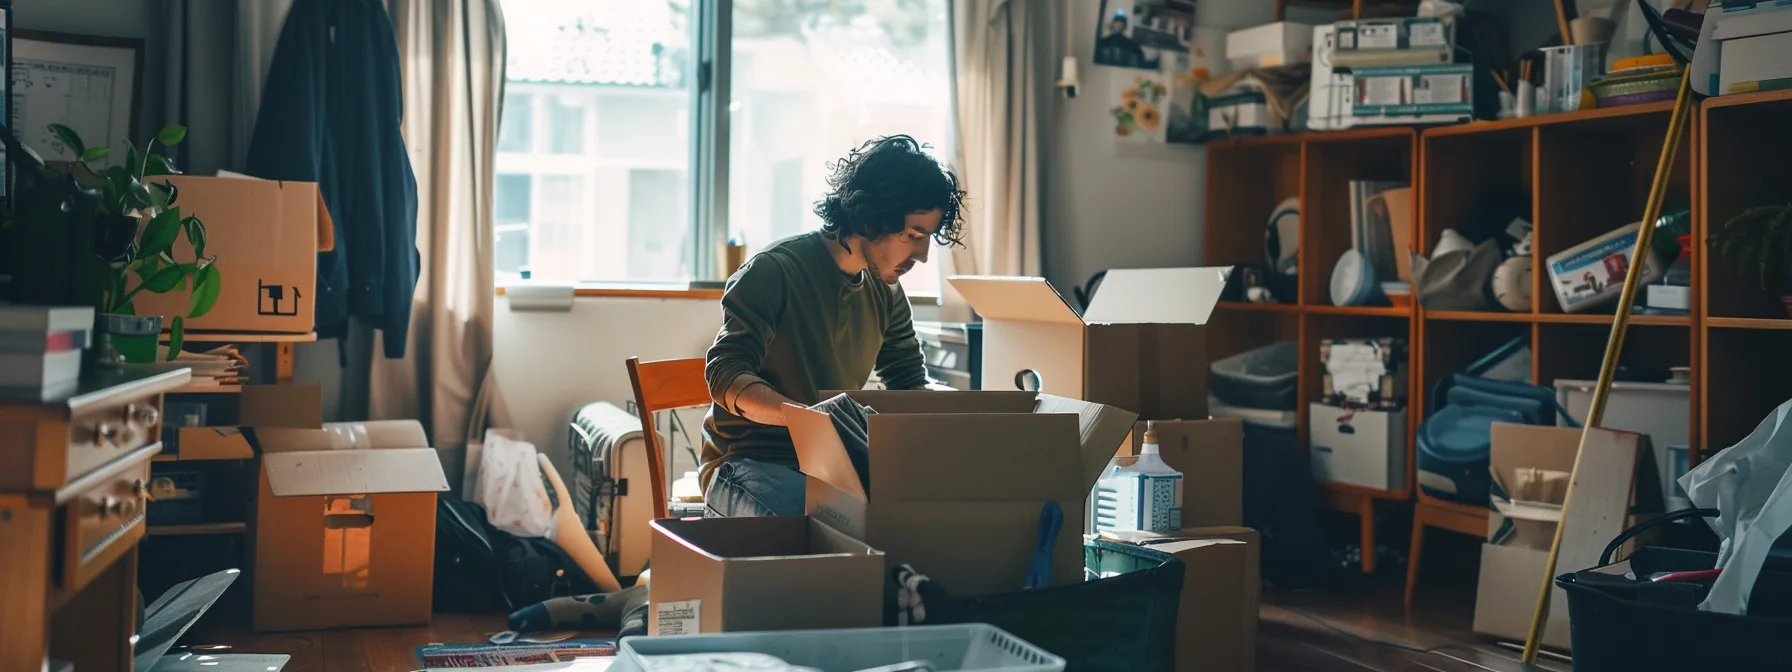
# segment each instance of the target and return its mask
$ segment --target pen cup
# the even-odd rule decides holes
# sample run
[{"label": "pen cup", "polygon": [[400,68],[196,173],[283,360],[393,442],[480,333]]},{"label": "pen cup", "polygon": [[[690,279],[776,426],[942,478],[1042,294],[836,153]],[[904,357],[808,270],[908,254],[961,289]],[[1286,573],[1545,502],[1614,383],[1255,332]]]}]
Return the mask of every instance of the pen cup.
[{"label": "pen cup", "polygon": [[1531,116],[1535,111],[1535,85],[1528,81],[1521,80],[1517,86],[1515,116],[1521,118]]}]

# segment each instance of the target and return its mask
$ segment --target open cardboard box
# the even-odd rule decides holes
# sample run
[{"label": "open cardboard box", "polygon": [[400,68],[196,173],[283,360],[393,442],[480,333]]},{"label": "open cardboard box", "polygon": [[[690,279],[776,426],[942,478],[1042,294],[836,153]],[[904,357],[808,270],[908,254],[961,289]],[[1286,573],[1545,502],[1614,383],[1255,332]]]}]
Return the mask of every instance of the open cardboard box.
[{"label": "open cardboard box", "polygon": [[449,490],[445,474],[419,423],[406,420],[328,424],[318,428],[263,427],[254,429],[263,462],[254,525],[253,628],[260,632],[422,624],[430,621],[434,554],[436,493]]},{"label": "open cardboard box", "polygon": [[[1634,493],[1639,452],[1647,452],[1646,437],[1633,433],[1595,428],[1585,444],[1571,511],[1564,511],[1558,498],[1567,488],[1551,484],[1522,490],[1541,493],[1545,502],[1496,497],[1489,519],[1488,542],[1483,546],[1473,626],[1476,632],[1514,641],[1525,641],[1557,525],[1565,525],[1556,574],[1594,567],[1605,545],[1624,530]],[[1581,428],[1493,423],[1490,468],[1499,487],[1517,489],[1520,469],[1574,473],[1577,450],[1581,450]],[[1542,644],[1564,650],[1570,647],[1566,594],[1554,586]]]},{"label": "open cardboard box", "polygon": [[[266,180],[246,177],[177,175],[164,178],[178,188],[177,206],[183,215],[197,216],[206,223],[206,257],[215,257],[221,283],[216,304],[206,315],[184,320],[187,331],[308,333],[315,328],[317,253],[334,250],[334,226],[316,183]],[[187,292],[155,293],[143,292],[134,299],[136,310],[143,315],[187,315],[191,298]],[[191,260],[194,252],[185,235],[177,237],[172,254],[176,259]]]},{"label": "open cardboard box", "polygon": [[1232,268],[1113,269],[1107,272],[1088,309],[1080,314],[1041,277],[954,276],[948,280],[984,320],[981,377],[983,390],[1033,390],[1062,397],[1080,399],[1137,412],[1144,419],[1199,419],[1208,418],[1206,324],[1224,288]]},{"label": "open cardboard box", "polygon": [[654,566],[649,625],[651,636],[745,631],[881,627],[885,578],[883,553],[814,519],[797,517],[666,519],[651,522]]},{"label": "open cardboard box", "polygon": [[1093,403],[1023,392],[859,391],[848,394],[878,412],[869,417],[870,494],[865,491],[829,414],[787,405],[786,418],[807,483],[807,513],[886,553],[887,564],[908,563],[956,595],[968,596],[1007,593],[1022,589],[1038,544],[1041,515],[1047,502],[1057,502],[1065,519],[1052,550],[1052,579],[1055,586],[1083,581],[1083,529],[1074,522],[1102,470],[1119,448],[1137,417],[1135,413]]}]

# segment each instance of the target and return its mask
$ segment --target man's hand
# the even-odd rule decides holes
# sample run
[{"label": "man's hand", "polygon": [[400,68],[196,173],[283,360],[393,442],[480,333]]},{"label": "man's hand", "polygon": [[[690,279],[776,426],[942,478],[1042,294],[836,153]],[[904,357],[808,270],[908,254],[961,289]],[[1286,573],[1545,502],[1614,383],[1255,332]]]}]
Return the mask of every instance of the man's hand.
[{"label": "man's hand", "polygon": [[785,404],[805,406],[779,393],[769,385],[762,382],[753,384],[740,392],[735,402],[736,409],[742,417],[759,424],[780,427],[787,425],[784,409]]}]

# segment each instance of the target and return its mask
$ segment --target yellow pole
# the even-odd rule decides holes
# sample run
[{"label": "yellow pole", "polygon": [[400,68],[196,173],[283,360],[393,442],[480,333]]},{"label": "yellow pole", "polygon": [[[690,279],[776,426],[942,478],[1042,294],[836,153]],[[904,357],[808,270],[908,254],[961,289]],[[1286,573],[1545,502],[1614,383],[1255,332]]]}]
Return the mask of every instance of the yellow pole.
[{"label": "yellow pole", "polygon": [[[1652,183],[1644,214],[1622,290],[1593,396],[1562,508],[1564,521],[1573,502],[1574,484],[1580,468],[1580,456],[1590,431],[1602,424],[1603,414],[1616,371],[1630,315],[1640,281],[1643,262],[1652,242],[1654,223],[1658,219],[1684,128],[1690,119],[1692,96],[1690,90],[1690,66],[1683,69],[1682,79]],[[1563,535],[1563,524],[1557,523],[1522,658],[1524,665],[1534,665],[1540,649],[1542,634],[1547,618]]]}]

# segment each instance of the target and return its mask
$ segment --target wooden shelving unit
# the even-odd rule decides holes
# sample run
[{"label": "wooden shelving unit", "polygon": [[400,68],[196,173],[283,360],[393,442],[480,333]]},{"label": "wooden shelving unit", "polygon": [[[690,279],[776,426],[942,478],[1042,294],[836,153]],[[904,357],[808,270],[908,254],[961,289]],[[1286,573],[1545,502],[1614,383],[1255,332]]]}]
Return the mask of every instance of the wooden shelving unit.
[{"label": "wooden shelving unit", "polygon": [[[1231,141],[1208,145],[1205,262],[1211,265],[1263,263],[1264,222],[1282,198],[1299,197],[1302,215],[1299,301],[1283,305],[1222,304],[1208,349],[1214,360],[1285,338],[1301,344],[1299,441],[1309,441],[1305,406],[1319,397],[1322,377],[1317,344],[1328,337],[1407,336],[1409,341],[1408,476],[1405,487],[1386,491],[1326,484],[1332,507],[1368,516],[1375,501],[1420,498],[1412,474],[1417,426],[1427,413],[1425,391],[1511,338],[1524,338],[1533,349],[1532,379],[1546,387],[1559,379],[1595,379],[1613,318],[1610,313],[1564,313],[1551,289],[1543,259],[1640,218],[1671,112],[1671,103],[1662,103],[1423,129],[1385,128]],[[1692,460],[1737,442],[1792,392],[1792,380],[1776,373],[1792,369],[1792,319],[1778,301],[1710,255],[1703,242],[1711,229],[1751,205],[1785,202],[1792,166],[1775,158],[1792,151],[1792,90],[1711,99],[1700,106],[1674,165],[1664,211],[1690,207],[1693,244],[1693,310],[1689,316],[1633,315],[1619,363],[1639,367],[1692,366],[1694,373],[1688,422]],[[1528,312],[1427,311],[1419,307],[1344,307],[1330,306],[1327,286],[1333,265],[1349,243],[1348,182],[1359,179],[1404,179],[1415,186],[1413,247],[1428,255],[1444,229],[1455,227],[1487,199],[1514,198],[1533,225],[1533,298]]]},{"label": "wooden shelving unit", "polygon": [[243,522],[223,522],[221,523],[208,523],[184,525],[170,525],[148,526],[147,533],[152,536],[169,536],[223,534],[245,534],[248,526]]},{"label": "wooden shelving unit", "polygon": [[[1692,461],[1732,445],[1748,435],[1766,415],[1792,395],[1792,380],[1783,375],[1792,365],[1792,322],[1778,297],[1765,292],[1752,278],[1742,278],[1729,261],[1715,255],[1704,245],[1696,245],[1695,263],[1705,281],[1695,294],[1700,322],[1697,328],[1699,349],[1695,372],[1695,408],[1701,420],[1696,426]],[[1788,202],[1787,184],[1792,184],[1792,167],[1782,159],[1792,148],[1792,128],[1784,123],[1792,111],[1792,91],[1781,90],[1707,99],[1694,119],[1697,130],[1693,147],[1698,159],[1697,179],[1702,191],[1693,208],[1701,239],[1748,207]]]}]

